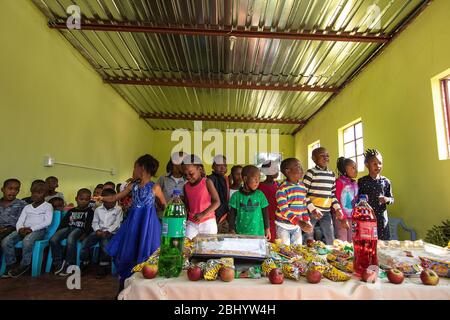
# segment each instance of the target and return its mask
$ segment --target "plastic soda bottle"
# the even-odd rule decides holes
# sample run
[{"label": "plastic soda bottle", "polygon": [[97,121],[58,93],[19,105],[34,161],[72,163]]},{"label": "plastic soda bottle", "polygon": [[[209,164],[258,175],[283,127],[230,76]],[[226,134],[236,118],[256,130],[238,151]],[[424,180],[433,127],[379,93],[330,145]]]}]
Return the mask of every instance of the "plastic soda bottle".
[{"label": "plastic soda bottle", "polygon": [[158,265],[158,271],[159,275],[167,278],[174,277],[178,277],[182,270],[183,264],[183,249],[186,225],[186,209],[181,197],[181,190],[174,190],[172,198],[167,205],[163,215],[162,221],[161,242],[160,253]]},{"label": "plastic soda bottle", "polygon": [[361,276],[364,270],[365,270],[371,265],[378,265],[377,252],[377,242],[378,238],[377,233],[377,220],[374,211],[368,203],[368,195],[360,195],[358,204],[355,207],[352,212],[352,237],[354,248],[354,272],[357,276]]}]

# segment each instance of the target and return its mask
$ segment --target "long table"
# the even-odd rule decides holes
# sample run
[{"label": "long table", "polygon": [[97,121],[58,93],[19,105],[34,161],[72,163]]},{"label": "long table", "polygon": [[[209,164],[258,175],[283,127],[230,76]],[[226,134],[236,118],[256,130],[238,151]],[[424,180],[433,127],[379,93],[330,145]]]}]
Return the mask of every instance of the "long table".
[{"label": "long table", "polygon": [[354,277],[346,282],[333,282],[325,278],[319,284],[309,284],[304,277],[298,281],[287,279],[280,285],[272,285],[267,278],[255,279],[235,279],[230,282],[224,282],[220,280],[212,281],[201,280],[195,282],[189,281],[184,271],[178,278],[164,278],[144,279],[141,273],[137,273],[126,280],[125,288],[117,298],[127,300],[289,300],[342,299],[346,300],[353,299],[375,300],[390,299],[400,300],[409,299],[427,300],[431,299],[450,300],[450,279],[442,278],[437,286],[429,286],[423,285],[418,277],[407,278],[400,286],[389,283],[387,279],[380,279],[374,284],[365,283]]}]

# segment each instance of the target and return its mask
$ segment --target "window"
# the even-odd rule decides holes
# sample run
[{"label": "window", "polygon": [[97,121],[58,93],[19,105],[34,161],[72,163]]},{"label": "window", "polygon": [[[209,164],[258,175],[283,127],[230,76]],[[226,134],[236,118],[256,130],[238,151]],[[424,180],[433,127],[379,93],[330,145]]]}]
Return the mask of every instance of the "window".
[{"label": "window", "polygon": [[[266,162],[267,161],[276,161],[278,165],[278,170],[280,170],[280,166],[282,159],[282,154],[280,153],[257,153],[256,156],[256,163],[255,165],[259,168],[261,168],[262,164]],[[276,180],[283,179],[283,176],[280,171],[279,174]],[[261,173],[261,180],[264,180],[265,178],[264,174]]]},{"label": "window", "polygon": [[341,137],[342,145],[340,154],[347,158],[354,160],[357,164],[358,172],[364,171],[364,158],[363,129],[361,120],[357,120],[357,121],[339,130]]},{"label": "window", "polygon": [[315,164],[312,159],[312,151],[315,149],[320,147],[320,140],[317,141],[312,143],[313,144],[308,145],[308,169],[314,168]]},{"label": "window", "polygon": [[447,78],[442,80],[441,81],[442,102],[443,108],[443,114],[445,129],[448,156],[450,157],[450,77]]},{"label": "window", "polygon": [[447,70],[437,75],[431,79],[431,84],[436,130],[437,148],[439,160],[450,160],[450,69]]}]

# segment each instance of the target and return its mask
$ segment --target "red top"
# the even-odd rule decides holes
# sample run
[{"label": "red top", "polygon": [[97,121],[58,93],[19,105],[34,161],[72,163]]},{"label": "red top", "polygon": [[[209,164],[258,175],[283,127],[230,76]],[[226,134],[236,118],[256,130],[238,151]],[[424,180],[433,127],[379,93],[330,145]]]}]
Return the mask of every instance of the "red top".
[{"label": "red top", "polygon": [[276,197],[277,187],[278,189],[278,185],[274,180],[273,184],[270,184],[260,183],[258,189],[262,191],[266,197],[266,200],[267,198],[269,204],[268,208],[270,228],[271,235],[270,242],[274,242],[276,238],[276,229],[275,225],[277,205]]},{"label": "red top", "polygon": [[[185,195],[188,201],[189,212],[188,213],[188,220],[196,223],[193,219],[194,215],[202,212],[208,208],[211,204],[211,195],[210,195],[206,185],[206,178],[202,178],[200,182],[197,185],[193,186],[189,183],[185,183],[184,189]],[[212,211],[200,220],[201,224],[202,223],[210,219],[215,219],[215,213],[216,212]]]}]

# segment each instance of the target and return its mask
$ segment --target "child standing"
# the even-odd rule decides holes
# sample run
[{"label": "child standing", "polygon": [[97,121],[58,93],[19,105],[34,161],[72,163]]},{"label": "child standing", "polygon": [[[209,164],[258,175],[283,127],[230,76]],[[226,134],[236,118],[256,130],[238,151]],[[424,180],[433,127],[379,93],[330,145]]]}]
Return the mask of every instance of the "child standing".
[{"label": "child standing", "polygon": [[276,195],[277,204],[276,219],[276,229],[277,239],[281,239],[282,243],[287,245],[296,244],[302,244],[302,231],[309,233],[313,231],[313,226],[311,225],[310,218],[307,212],[307,207],[308,201],[306,198],[306,189],[304,185],[301,181],[303,174],[303,169],[299,160],[294,158],[289,158],[281,161],[281,172],[286,176],[286,180],[282,182],[278,188]]},{"label": "child standing", "polygon": [[[16,230],[3,239],[2,244],[2,251],[5,257],[6,263],[6,273],[1,277],[11,277],[16,278],[22,275],[30,269],[31,260],[35,241],[42,240],[45,235],[47,227],[51,224],[53,216],[53,207],[47,202],[45,202],[45,196],[47,192],[47,186],[43,182],[34,184],[31,190],[33,203],[24,207],[16,224]],[[23,241],[22,255],[22,259],[19,265],[16,265],[16,259],[15,246],[19,241]]]},{"label": "child standing", "polygon": [[228,228],[227,215],[229,211],[229,207],[228,205],[230,197],[229,194],[229,182],[226,176],[227,168],[226,157],[222,155],[216,155],[213,160],[212,168],[213,172],[208,177],[212,182],[218,194],[220,201],[219,207],[215,210],[216,220],[218,227],[218,233],[224,233],[228,232]]},{"label": "child standing", "polygon": [[391,183],[389,179],[380,175],[383,165],[382,154],[377,150],[368,149],[364,155],[365,157],[365,164],[369,171],[369,175],[363,177],[358,180],[359,194],[363,194],[367,195],[369,200],[368,202],[374,211],[377,219],[378,239],[383,240],[390,240],[390,233],[388,223],[387,205],[393,204],[394,200]]},{"label": "child standing", "polygon": [[5,180],[1,189],[3,196],[0,200],[0,242],[7,236],[16,230],[16,225],[20,215],[23,209],[27,204],[25,201],[15,198],[20,191],[21,184],[19,180],[15,179],[9,179]]},{"label": "child standing", "polygon": [[158,169],[159,163],[155,158],[148,154],[146,154],[137,159],[134,165],[133,175],[134,183],[129,183],[124,190],[118,194],[102,197],[102,200],[108,202],[115,202],[125,197],[131,192],[132,194],[132,205],[129,211],[127,219],[123,223],[117,232],[111,239],[106,247],[106,251],[114,260],[119,275],[120,289],[123,288],[125,279],[131,276],[133,267],[138,264],[146,261],[151,254],[158,249],[160,245],[161,225],[157,217],[155,201],[156,197],[160,202],[162,207],[165,207],[166,202],[160,186],[151,181]]},{"label": "child standing", "polygon": [[238,192],[234,193],[230,200],[230,211],[228,220],[230,229],[230,233],[233,233],[249,235],[264,236],[269,240],[271,237],[269,225],[268,209],[267,211],[268,204],[267,200],[262,191],[258,190],[258,186],[260,181],[260,172],[258,168],[252,165],[247,165],[242,170],[242,176],[244,184],[239,190]]},{"label": "child standing", "polygon": [[357,176],[357,164],[351,159],[340,157],[337,161],[337,168],[339,175],[339,177],[336,182],[336,197],[341,206],[344,216],[341,220],[337,220],[337,228],[338,238],[343,241],[352,242],[352,231],[350,227],[351,226],[352,212],[358,196],[358,185],[355,180]]},{"label": "child standing", "polygon": [[217,234],[217,225],[215,211],[220,206],[220,201],[219,196],[214,186],[213,182],[209,179],[204,177],[204,170],[200,159],[194,155],[189,155],[184,158],[182,165],[187,182],[184,186],[184,202],[185,202],[188,214],[188,220],[186,224],[186,237],[192,239],[199,234]]},{"label": "child standing", "polygon": [[[89,252],[91,247],[99,243],[100,257],[99,268],[97,271],[97,277],[100,278],[106,275],[110,265],[111,260],[106,251],[106,247],[109,241],[119,228],[122,221],[123,215],[121,207],[114,202],[103,201],[103,204],[95,210],[92,225],[93,232],[84,240],[81,254],[82,268],[85,269],[89,264]],[[104,197],[116,195],[116,192],[112,189],[106,189],[102,191],[102,196]]]},{"label": "child standing", "polygon": [[[335,196],[336,180],[334,172],[328,169],[329,157],[328,151],[324,147],[320,147],[313,150],[312,155],[312,159],[316,165],[314,168],[308,170],[303,180],[307,190],[307,196],[311,202],[308,206],[308,209],[312,215],[311,222],[314,227],[318,223],[323,236],[327,245],[332,245],[334,240],[334,231],[331,213],[331,206],[335,211],[337,220],[343,219],[343,216],[340,205]],[[307,234],[307,238],[312,239],[313,237],[313,233]]]},{"label": "child standing", "polygon": [[231,172],[230,179],[231,179],[230,188],[229,195],[230,193],[230,200],[232,196],[232,195],[240,189],[242,185],[242,175],[241,177],[242,169],[243,167],[239,165],[236,165],[231,168]]},{"label": "child standing", "polygon": [[[89,204],[91,197],[91,193],[89,189],[84,188],[79,190],[78,190],[76,198],[77,207],[69,210],[62,220],[58,229],[49,242],[51,248],[54,270],[55,268],[55,275],[66,276],[70,274],[67,270],[70,265],[76,265],[77,245],[78,240],[82,239],[91,232],[93,215],[94,213]],[[65,256],[63,258],[63,247],[60,242],[65,239],[67,239]]]},{"label": "child standing", "polygon": [[58,182],[58,178],[54,176],[50,176],[45,179],[45,184],[46,182],[48,190],[46,196],[44,200],[48,202],[51,198],[56,197],[62,198],[64,201],[64,197],[63,193],[59,192],[56,191],[56,187],[57,189],[59,185]]},{"label": "child standing", "polygon": [[274,242],[276,238],[276,225],[275,227],[277,205],[276,198],[276,193],[278,188],[278,184],[275,180],[279,174],[279,163],[274,161],[269,161],[261,166],[261,171],[266,177],[265,181],[261,182],[258,187],[264,194],[268,202],[268,208],[270,231],[270,236],[271,234],[270,242]]},{"label": "child standing", "polygon": [[[166,166],[166,170],[167,174],[160,177],[157,182],[160,186],[164,194],[166,202],[170,201],[173,195],[174,190],[182,191],[186,180],[183,175],[181,163],[185,155],[183,152],[179,152],[172,155]],[[158,216],[161,220],[164,211],[158,210]]]}]

